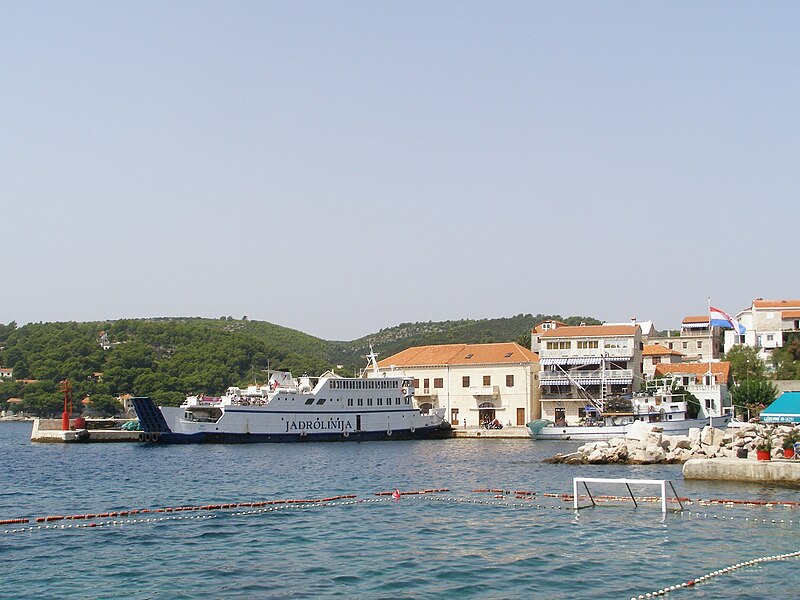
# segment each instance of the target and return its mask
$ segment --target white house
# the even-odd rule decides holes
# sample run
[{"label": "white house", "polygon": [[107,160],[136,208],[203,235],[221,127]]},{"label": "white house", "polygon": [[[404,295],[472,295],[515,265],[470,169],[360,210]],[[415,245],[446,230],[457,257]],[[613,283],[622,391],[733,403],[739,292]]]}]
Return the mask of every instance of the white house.
[{"label": "white house", "polygon": [[731,330],[726,330],[724,345],[726,353],[735,344],[742,343],[758,349],[760,357],[769,364],[773,350],[783,346],[791,333],[796,334],[800,332],[800,300],[765,300],[757,297],[752,303],[750,307],[738,313],[735,318],[746,328],[744,336],[740,336]]},{"label": "white house", "polygon": [[718,416],[733,414],[731,398],[729,389],[732,384],[732,377],[729,362],[722,361],[709,363],[681,363],[675,364],[661,363],[656,366],[655,377],[669,377],[674,378],[676,382],[700,400],[701,408],[699,417]]},{"label": "white house", "polygon": [[474,427],[497,418],[503,425],[522,426],[539,417],[538,384],[539,360],[535,353],[514,343],[493,343],[489,344],[455,344],[412,347],[380,361],[378,367],[381,372],[399,372],[414,379],[416,404],[424,411],[444,407],[452,425]]}]

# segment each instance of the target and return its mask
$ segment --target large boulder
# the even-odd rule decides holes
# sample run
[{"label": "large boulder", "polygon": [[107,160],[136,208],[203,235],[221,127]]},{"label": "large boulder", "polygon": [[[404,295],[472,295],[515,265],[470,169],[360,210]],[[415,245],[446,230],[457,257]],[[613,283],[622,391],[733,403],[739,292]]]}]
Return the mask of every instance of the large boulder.
[{"label": "large boulder", "polygon": [[690,428],[688,432],[688,437],[690,441],[692,446],[695,446],[700,444],[701,429],[697,428]]},{"label": "large boulder", "polygon": [[641,421],[636,421],[629,426],[626,436],[628,440],[634,440],[643,441],[646,435],[655,428],[652,424]]},{"label": "large boulder", "polygon": [[661,433],[657,433],[651,431],[645,435],[642,441],[645,447],[654,447],[656,446],[661,447],[665,436]]}]

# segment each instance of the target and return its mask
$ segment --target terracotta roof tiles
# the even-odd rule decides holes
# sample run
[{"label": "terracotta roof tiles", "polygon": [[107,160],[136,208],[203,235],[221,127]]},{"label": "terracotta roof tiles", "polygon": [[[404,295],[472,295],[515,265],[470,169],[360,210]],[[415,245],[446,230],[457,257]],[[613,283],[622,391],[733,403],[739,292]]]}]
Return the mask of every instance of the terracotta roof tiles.
[{"label": "terracotta roof tiles", "polygon": [[788,309],[793,308],[800,309],[800,300],[769,300],[757,299],[753,301],[753,306],[756,308],[765,308]]},{"label": "terracotta roof tiles", "polygon": [[567,326],[547,331],[542,334],[542,338],[577,337],[600,337],[623,336],[634,336],[637,330],[641,330],[638,325],[611,325],[607,326],[601,325],[593,326]]},{"label": "terracotta roof tiles", "polygon": [[533,362],[538,363],[539,359],[537,354],[513,342],[506,343],[478,344],[456,344],[421,346],[409,348],[378,362],[379,368],[398,367],[408,367],[507,363]]},{"label": "terracotta roof tiles", "polygon": [[717,381],[721,383],[727,383],[730,377],[730,362],[722,361],[724,362],[700,363],[661,363],[656,366],[655,373],[655,377],[662,377],[669,374],[680,376],[694,376],[697,381],[709,372],[709,368]]},{"label": "terracotta roof tiles", "polygon": [[709,315],[698,315],[696,316],[688,316],[684,317],[682,323],[709,323]]},{"label": "terracotta roof tiles", "polygon": [[676,350],[667,348],[661,345],[657,344],[653,344],[651,345],[644,345],[642,353],[643,356],[659,356],[670,355],[683,356],[683,353],[679,352]]}]

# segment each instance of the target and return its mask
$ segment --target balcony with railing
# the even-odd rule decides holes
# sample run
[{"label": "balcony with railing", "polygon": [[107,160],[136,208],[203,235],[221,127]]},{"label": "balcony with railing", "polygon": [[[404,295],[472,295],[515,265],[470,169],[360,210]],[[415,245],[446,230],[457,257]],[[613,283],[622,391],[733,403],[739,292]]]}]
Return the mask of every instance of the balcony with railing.
[{"label": "balcony with railing", "polygon": [[593,370],[563,371],[561,370],[547,371],[543,371],[539,373],[540,386],[549,385],[567,385],[574,383],[585,385],[599,385],[604,382],[611,385],[618,384],[627,384],[632,382],[633,378],[633,369],[597,369]]},{"label": "balcony with railing", "polygon": [[576,364],[582,362],[588,364],[600,364],[603,358],[607,360],[631,360],[633,356],[633,349],[629,347],[613,347],[615,348],[591,349],[552,349],[548,350],[543,348],[539,351],[540,360],[545,360],[544,364],[551,363],[567,363],[571,362]]}]

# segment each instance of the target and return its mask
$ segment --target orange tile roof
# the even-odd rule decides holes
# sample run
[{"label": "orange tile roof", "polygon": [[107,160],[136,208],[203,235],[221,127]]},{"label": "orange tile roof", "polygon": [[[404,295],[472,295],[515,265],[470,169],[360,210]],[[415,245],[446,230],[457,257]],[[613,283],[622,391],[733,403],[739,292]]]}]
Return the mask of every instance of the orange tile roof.
[{"label": "orange tile roof", "polygon": [[709,315],[702,315],[700,316],[688,316],[684,317],[682,323],[709,323]]},{"label": "orange tile roof", "polygon": [[795,319],[800,318],[800,310],[789,310],[787,311],[782,311],[781,316],[782,319]]},{"label": "orange tile roof", "polygon": [[672,355],[683,356],[683,353],[677,351],[673,349],[670,349],[658,344],[651,345],[644,345],[642,353],[643,356],[655,356]]},{"label": "orange tile roof", "polygon": [[782,308],[786,309],[791,308],[795,308],[800,309],[800,300],[769,300],[757,299],[753,301],[753,306],[756,308]]},{"label": "orange tile roof", "polygon": [[412,347],[378,362],[379,368],[398,367],[409,367],[503,363],[540,362],[537,354],[513,342],[508,343],[435,345]]},{"label": "orange tile roof", "polygon": [[596,325],[592,326],[570,326],[560,327],[554,330],[550,330],[542,334],[542,338],[563,337],[598,337],[621,336],[631,336],[635,335],[637,329],[640,330],[639,325],[611,325],[607,326],[601,325]]},{"label": "orange tile roof", "polygon": [[661,363],[656,366],[655,373],[655,377],[662,377],[669,374],[676,375],[684,375],[695,376],[696,380],[709,372],[709,366],[716,380],[721,383],[727,383],[730,377],[730,362],[724,362],[702,363]]},{"label": "orange tile roof", "polygon": [[540,334],[546,331],[541,327],[546,323],[555,323],[557,328],[566,326],[566,324],[560,321],[552,319],[554,320],[549,320],[543,321],[536,325],[532,330]]}]

